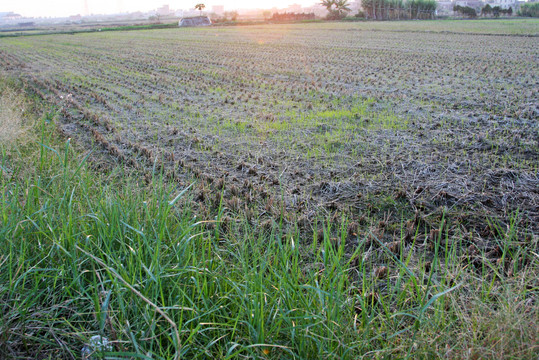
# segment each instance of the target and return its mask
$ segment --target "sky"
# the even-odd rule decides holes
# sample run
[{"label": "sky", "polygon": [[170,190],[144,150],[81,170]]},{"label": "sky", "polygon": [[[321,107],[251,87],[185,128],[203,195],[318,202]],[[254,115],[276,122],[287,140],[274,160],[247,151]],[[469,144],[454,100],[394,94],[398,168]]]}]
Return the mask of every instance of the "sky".
[{"label": "sky", "polygon": [[[260,0],[256,1],[240,0],[216,0],[212,1],[194,0],[163,0],[159,1],[143,0],[87,0],[90,14],[108,14],[120,12],[147,11],[155,9],[163,5],[168,4],[172,10],[193,8],[196,4],[201,2],[205,4],[209,11],[213,5],[224,5],[226,10],[232,10],[238,8],[270,8],[274,7],[283,8],[293,3],[308,6],[321,2],[317,0]],[[0,3],[0,12],[7,12],[11,11],[25,16],[36,17],[59,17],[79,14],[83,14],[84,10],[84,0],[22,0],[10,1],[2,0]]]}]

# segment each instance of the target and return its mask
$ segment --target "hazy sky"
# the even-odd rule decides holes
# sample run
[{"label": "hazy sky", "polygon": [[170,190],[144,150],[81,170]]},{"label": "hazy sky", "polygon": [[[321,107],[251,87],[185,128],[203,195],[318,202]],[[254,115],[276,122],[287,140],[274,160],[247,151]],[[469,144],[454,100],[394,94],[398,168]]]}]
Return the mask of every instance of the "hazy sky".
[{"label": "hazy sky", "polygon": [[[257,1],[239,0],[216,0],[212,1],[190,0],[162,0],[158,1],[142,0],[87,0],[90,14],[104,14],[131,11],[148,11],[167,4],[173,9],[186,9],[193,8],[197,3],[201,2],[205,4],[208,10],[214,5],[224,5],[226,9],[231,10],[235,8],[260,8],[285,7],[290,4],[294,3],[308,6],[320,2],[319,0],[261,0]],[[37,17],[64,16],[82,14],[84,10],[84,0],[0,0],[0,12],[12,11],[21,15]]]}]

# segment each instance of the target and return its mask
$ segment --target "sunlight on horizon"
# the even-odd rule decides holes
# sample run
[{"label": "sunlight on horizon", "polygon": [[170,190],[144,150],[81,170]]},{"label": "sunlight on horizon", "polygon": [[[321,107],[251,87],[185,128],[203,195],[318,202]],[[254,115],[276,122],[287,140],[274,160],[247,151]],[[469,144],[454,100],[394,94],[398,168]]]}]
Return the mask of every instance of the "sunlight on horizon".
[{"label": "sunlight on horizon", "polygon": [[[201,3],[205,3],[207,12],[211,11],[212,6],[223,5],[226,11],[230,11],[236,9],[270,9],[275,7],[280,8],[286,8],[288,5],[297,4],[304,6],[310,6],[321,2],[316,0],[263,0],[254,2],[243,0],[220,0],[208,1],[164,0],[159,1],[139,0],[133,0],[129,1],[123,0],[86,0],[88,9],[90,14],[110,14],[122,12],[131,12],[140,11],[144,12],[154,10],[164,5],[169,5],[172,10],[184,10],[193,9],[196,4]],[[19,0],[21,1],[4,3],[0,7],[0,12],[14,12],[23,16],[34,17],[60,17],[81,14],[85,13],[85,0],[53,0],[44,2],[40,0]]]}]

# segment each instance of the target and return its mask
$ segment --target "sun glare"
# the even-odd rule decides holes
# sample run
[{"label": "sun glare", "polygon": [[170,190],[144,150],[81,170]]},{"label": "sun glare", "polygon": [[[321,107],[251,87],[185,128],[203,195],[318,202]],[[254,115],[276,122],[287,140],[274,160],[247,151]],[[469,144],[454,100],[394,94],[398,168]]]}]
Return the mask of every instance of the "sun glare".
[{"label": "sun glare", "polygon": [[74,1],[64,0],[54,0],[45,2],[37,0],[21,0],[17,2],[10,2],[0,5],[0,12],[14,12],[26,17],[61,17],[87,13],[92,14],[110,14],[122,12],[152,11],[163,5],[168,5],[170,9],[175,11],[182,10],[193,10],[196,4],[201,3],[205,4],[206,8],[206,12],[210,12],[214,6],[224,6],[225,11],[229,11],[241,9],[270,9],[275,8],[282,9],[286,9],[289,5],[296,4],[306,7],[319,3],[315,0],[294,1],[290,0],[273,1],[265,0],[255,2],[251,1],[218,0],[210,2],[198,1],[172,0],[164,1],[157,3],[147,0],[134,0],[130,1],[116,0],[78,0]]}]

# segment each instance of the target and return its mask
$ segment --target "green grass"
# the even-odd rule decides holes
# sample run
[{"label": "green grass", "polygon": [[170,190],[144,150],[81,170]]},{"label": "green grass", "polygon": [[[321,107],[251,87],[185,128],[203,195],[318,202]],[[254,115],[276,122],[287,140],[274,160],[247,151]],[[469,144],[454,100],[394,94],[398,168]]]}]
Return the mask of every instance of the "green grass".
[{"label": "green grass", "polygon": [[[146,185],[142,178],[120,166],[102,173],[95,170],[100,161],[99,148],[91,152],[74,147],[70,140],[57,136],[55,108],[36,118],[30,135],[14,144],[0,143],[0,308],[0,358],[79,358],[82,347],[93,336],[101,334],[113,342],[113,351],[96,357],[153,359],[196,358],[346,359],[369,358],[534,358],[537,352],[539,273],[536,236],[520,239],[513,225],[507,229],[495,226],[502,261],[492,260],[481,250],[472,258],[464,233],[450,238],[444,217],[434,237],[424,233],[418,225],[405,245],[407,224],[403,221],[395,239],[401,243],[397,248],[379,241],[381,228],[373,227],[370,235],[351,243],[348,220],[324,220],[312,235],[282,226],[279,217],[268,227],[253,226],[246,218],[228,216],[222,206],[212,209],[213,218],[200,220],[192,205],[189,190],[168,183],[156,172]],[[378,275],[382,266],[389,268],[388,277]],[[515,212],[512,224],[516,224],[520,216]]]},{"label": "green grass", "polygon": [[515,35],[526,35],[537,36],[539,33],[539,20],[527,18],[515,18],[513,19],[486,19],[464,20],[455,19],[437,20],[407,21],[375,21],[345,22],[330,22],[313,25],[322,28],[348,28],[353,27],[358,30],[377,30],[386,31],[391,30],[409,32],[442,32],[472,34],[492,34]]},{"label": "green grass", "polygon": [[96,23],[93,28],[83,28],[75,26],[69,28],[68,26],[59,29],[49,28],[26,30],[0,32],[0,38],[42,35],[65,34],[89,33],[96,32],[122,31],[143,30],[161,29],[172,28],[176,28],[178,23],[174,22],[174,23],[143,24],[141,25],[122,25],[101,27],[97,27]]}]

